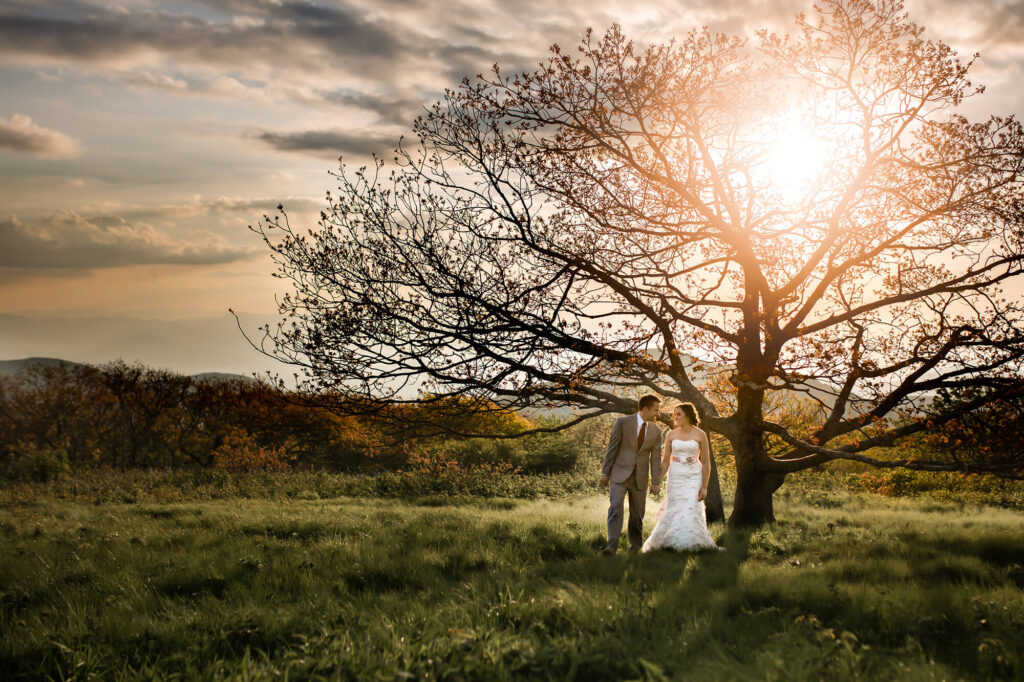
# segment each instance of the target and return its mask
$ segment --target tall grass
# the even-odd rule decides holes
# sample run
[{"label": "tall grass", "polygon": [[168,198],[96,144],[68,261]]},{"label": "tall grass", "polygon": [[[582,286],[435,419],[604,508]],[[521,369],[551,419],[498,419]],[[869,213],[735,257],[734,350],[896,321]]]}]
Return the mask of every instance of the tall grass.
[{"label": "tall grass", "polygon": [[128,678],[499,679],[992,679],[1024,676],[1024,517],[1021,512],[934,501],[852,495],[839,509],[785,497],[779,500],[779,524],[748,533],[711,528],[727,552],[603,557],[605,500],[590,494],[563,501],[432,495],[420,498],[230,499],[166,503],[74,503],[53,498],[7,505],[0,511],[0,628],[0,667],[8,678]]},{"label": "tall grass", "polygon": [[0,489],[0,504],[31,504],[41,500],[56,500],[98,504],[105,503],[163,503],[240,498],[315,500],[346,496],[404,498],[424,496],[469,496],[529,499],[546,498],[566,499],[592,494],[598,490],[597,474],[577,473],[520,475],[469,469],[457,469],[438,475],[425,475],[415,472],[387,472],[376,474],[353,474],[311,470],[268,472],[229,473],[215,469],[145,469],[118,471],[99,469],[85,469],[47,481],[8,481]]},{"label": "tall grass", "polygon": [[[464,467],[428,474],[413,471],[358,474],[310,470],[269,472],[230,473],[211,468],[171,469],[82,469],[44,481],[8,480],[0,484],[0,504],[31,504],[41,500],[93,503],[163,503],[240,498],[315,500],[342,496],[404,498],[431,496],[566,500],[601,494],[598,484],[598,461],[572,472],[543,474],[514,474]],[[1024,510],[1024,486],[1021,482],[986,477],[930,472],[872,470],[859,472],[806,471],[788,476],[775,499],[801,501],[824,507],[843,505],[855,498],[913,497],[970,506],[994,506]],[[736,479],[730,457],[722,457],[719,468],[723,493],[728,508]]]}]

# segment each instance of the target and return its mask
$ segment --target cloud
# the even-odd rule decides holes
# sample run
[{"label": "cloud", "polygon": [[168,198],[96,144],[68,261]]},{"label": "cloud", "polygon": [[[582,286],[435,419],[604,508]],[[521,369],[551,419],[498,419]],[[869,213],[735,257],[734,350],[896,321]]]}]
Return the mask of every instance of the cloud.
[{"label": "cloud", "polygon": [[185,93],[191,90],[188,82],[180,78],[176,78],[167,74],[154,75],[148,71],[140,71],[127,74],[124,78],[125,84],[144,86],[152,89],[180,93]]},{"label": "cloud", "polygon": [[226,263],[255,257],[259,250],[255,248],[238,248],[230,246],[223,237],[204,231],[193,233],[191,241],[175,240],[148,224],[130,222],[119,216],[109,214],[84,217],[72,211],[58,211],[45,218],[24,225],[14,214],[0,221],[0,242],[5,246],[0,252],[0,268],[51,268],[92,269],[144,264],[168,264],[197,265]]},{"label": "cloud", "polygon": [[78,208],[78,213],[87,212],[107,214],[115,214],[128,222],[139,223],[178,221],[211,216],[223,217],[232,216],[253,220],[266,214],[275,212],[278,205],[282,204],[290,211],[297,211],[317,213],[325,206],[325,199],[308,196],[268,197],[242,197],[222,196],[211,199],[204,199],[199,195],[195,195],[188,201],[177,203],[147,206],[118,204],[87,204]]},{"label": "cloud", "polygon": [[[0,55],[9,55],[11,65],[44,66],[97,75],[120,84],[184,96],[239,101],[293,103],[308,107],[361,108],[387,122],[400,121],[407,126],[417,112],[422,87],[439,91],[441,68],[423,51],[440,38],[426,36],[403,21],[411,10],[387,12],[346,2],[324,6],[303,0],[259,1],[218,0],[210,2],[135,4],[119,8],[117,3],[87,4],[70,0],[36,3],[25,0],[12,0],[0,8]],[[367,97],[357,94],[369,90],[375,93]]]},{"label": "cloud", "polygon": [[70,2],[48,3],[35,7],[30,3],[14,3],[14,8],[0,13],[0,51],[45,61],[76,61],[109,66],[163,62],[166,56],[177,62],[199,65],[257,66],[272,72],[284,67],[321,71],[334,68],[338,61],[354,57],[361,60],[361,68],[381,74],[390,70],[403,48],[399,33],[391,32],[388,25],[348,6],[323,7],[308,2],[286,1],[278,3],[240,3],[253,16],[248,20],[223,4],[211,6],[224,17],[137,6],[120,10],[115,3],[107,7]]},{"label": "cloud", "polygon": [[304,152],[319,156],[334,158],[345,154],[362,155],[376,154],[380,156],[389,154],[397,147],[399,136],[390,137],[342,130],[309,130],[286,132],[265,131],[248,135],[280,151]]},{"label": "cloud", "polygon": [[314,98],[330,103],[371,112],[377,116],[380,122],[394,124],[408,128],[416,117],[424,112],[424,107],[432,99],[419,90],[405,93],[390,89],[379,92],[362,91],[349,88],[336,88],[316,90],[309,99],[312,104]]},{"label": "cloud", "polygon": [[235,197],[222,196],[208,202],[211,211],[234,213],[240,212],[245,213],[251,213],[255,211],[266,212],[273,212],[278,204],[282,204],[290,210],[307,211],[318,211],[324,206],[325,200],[321,198],[302,196],[294,196],[281,198]]},{"label": "cloud", "polygon": [[[407,2],[360,4],[360,0],[345,0],[325,6],[302,0],[202,0],[198,3],[142,3],[119,9],[117,4],[88,4],[65,0],[42,3],[13,0],[0,13],[0,54],[12,55],[14,63],[54,65],[102,74],[133,86],[186,95],[297,102],[312,107],[337,106],[359,108],[378,115],[383,122],[408,124],[419,111],[426,93],[436,93],[462,76],[487,69],[497,59],[508,65],[520,56],[543,54],[551,35],[528,34],[534,44],[524,45],[521,36],[496,42],[492,37],[494,21],[522,26],[528,17],[543,9],[519,2],[486,10],[468,2],[440,3],[429,7]],[[560,14],[556,20],[567,19],[575,38],[585,27]]]},{"label": "cloud", "polygon": [[220,75],[205,77],[184,77],[163,73],[154,73],[148,70],[138,70],[116,73],[114,80],[122,84],[177,94],[232,100],[251,100],[267,102],[283,98],[279,87],[265,82],[260,82],[253,85],[247,84],[232,76]]},{"label": "cloud", "polygon": [[14,114],[8,119],[0,118],[0,147],[27,153],[46,158],[69,158],[79,154],[79,145],[76,140],[60,132],[42,127],[34,123],[28,115]]},{"label": "cloud", "polygon": [[1019,59],[1024,51],[1024,2],[982,2],[964,3],[953,0],[909,0],[910,19],[927,28],[926,38],[939,38],[951,42],[967,56],[979,50],[985,60],[996,62]]},{"label": "cloud", "polygon": [[72,0],[7,0],[0,12],[0,53],[12,55],[14,64],[45,64],[112,77],[116,82],[186,96],[338,109],[342,118],[361,128],[382,124],[407,129],[415,117],[448,86],[500,63],[506,73],[536,66],[553,42],[572,47],[589,25],[599,33],[618,20],[639,42],[664,40],[694,26],[710,23],[713,29],[759,28],[767,17],[792,17],[795,10],[806,9],[810,0],[763,0],[754,11],[744,0],[691,0],[685,3],[666,3],[662,0],[565,0],[555,5],[542,0],[452,0],[425,2],[402,0],[336,0],[330,3],[307,0],[171,0],[119,3]]}]

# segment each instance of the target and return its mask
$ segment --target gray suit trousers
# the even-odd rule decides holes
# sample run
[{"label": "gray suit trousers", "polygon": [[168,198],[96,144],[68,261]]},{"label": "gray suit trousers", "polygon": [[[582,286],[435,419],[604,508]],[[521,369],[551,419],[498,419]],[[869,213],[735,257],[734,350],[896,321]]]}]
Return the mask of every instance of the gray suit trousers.
[{"label": "gray suit trousers", "polygon": [[617,549],[623,525],[623,508],[625,497],[629,499],[629,517],[627,535],[630,547],[639,550],[642,544],[643,521],[647,496],[646,486],[642,489],[636,484],[636,475],[635,470],[623,483],[610,482],[610,503],[607,520],[608,540],[607,548],[613,551]]}]

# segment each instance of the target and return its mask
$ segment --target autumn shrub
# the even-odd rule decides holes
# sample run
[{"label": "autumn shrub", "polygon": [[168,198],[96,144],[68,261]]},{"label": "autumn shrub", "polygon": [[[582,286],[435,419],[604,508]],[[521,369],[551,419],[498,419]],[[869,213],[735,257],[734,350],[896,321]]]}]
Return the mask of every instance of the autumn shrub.
[{"label": "autumn shrub", "polygon": [[223,443],[213,450],[213,458],[217,469],[228,472],[254,472],[258,471],[275,472],[283,471],[289,468],[294,458],[288,455],[285,446],[267,447],[260,444],[242,429],[234,429],[226,435]]},{"label": "autumn shrub", "polygon": [[12,480],[18,480],[42,482],[48,482],[70,472],[68,453],[66,449],[62,447],[40,446],[30,442],[23,441],[9,448],[3,461],[2,471],[5,478]]},{"label": "autumn shrub", "polygon": [[578,468],[582,460],[588,456],[597,457],[601,454],[587,448],[573,432],[559,432],[538,434],[517,439],[490,439],[478,438],[455,440],[428,441],[417,445],[418,459],[440,457],[449,459],[467,468],[478,468],[482,471],[517,471],[525,474],[570,472]]},{"label": "autumn shrub", "polygon": [[449,449],[440,448],[414,452],[410,455],[407,461],[408,471],[417,475],[437,479],[456,478],[463,477],[471,473],[489,476],[497,476],[518,473],[518,469],[509,461],[487,461],[479,462],[469,465]]},{"label": "autumn shrub", "polygon": [[593,452],[588,452],[583,443],[571,433],[562,432],[553,434],[544,434],[534,440],[523,467],[527,473],[551,473],[576,470],[589,454],[602,454]]},{"label": "autumn shrub", "polygon": [[905,496],[922,491],[928,487],[915,472],[906,470],[883,470],[864,472],[858,475],[865,489],[870,492],[885,496]]}]

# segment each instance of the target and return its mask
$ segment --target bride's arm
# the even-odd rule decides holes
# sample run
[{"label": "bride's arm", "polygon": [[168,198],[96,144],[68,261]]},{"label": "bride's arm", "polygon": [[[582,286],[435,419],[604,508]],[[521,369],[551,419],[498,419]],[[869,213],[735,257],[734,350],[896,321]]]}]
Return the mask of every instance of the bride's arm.
[{"label": "bride's arm", "polygon": [[671,445],[672,441],[671,430],[664,437],[663,450],[661,460],[661,473],[662,479],[666,478],[671,457]]}]

